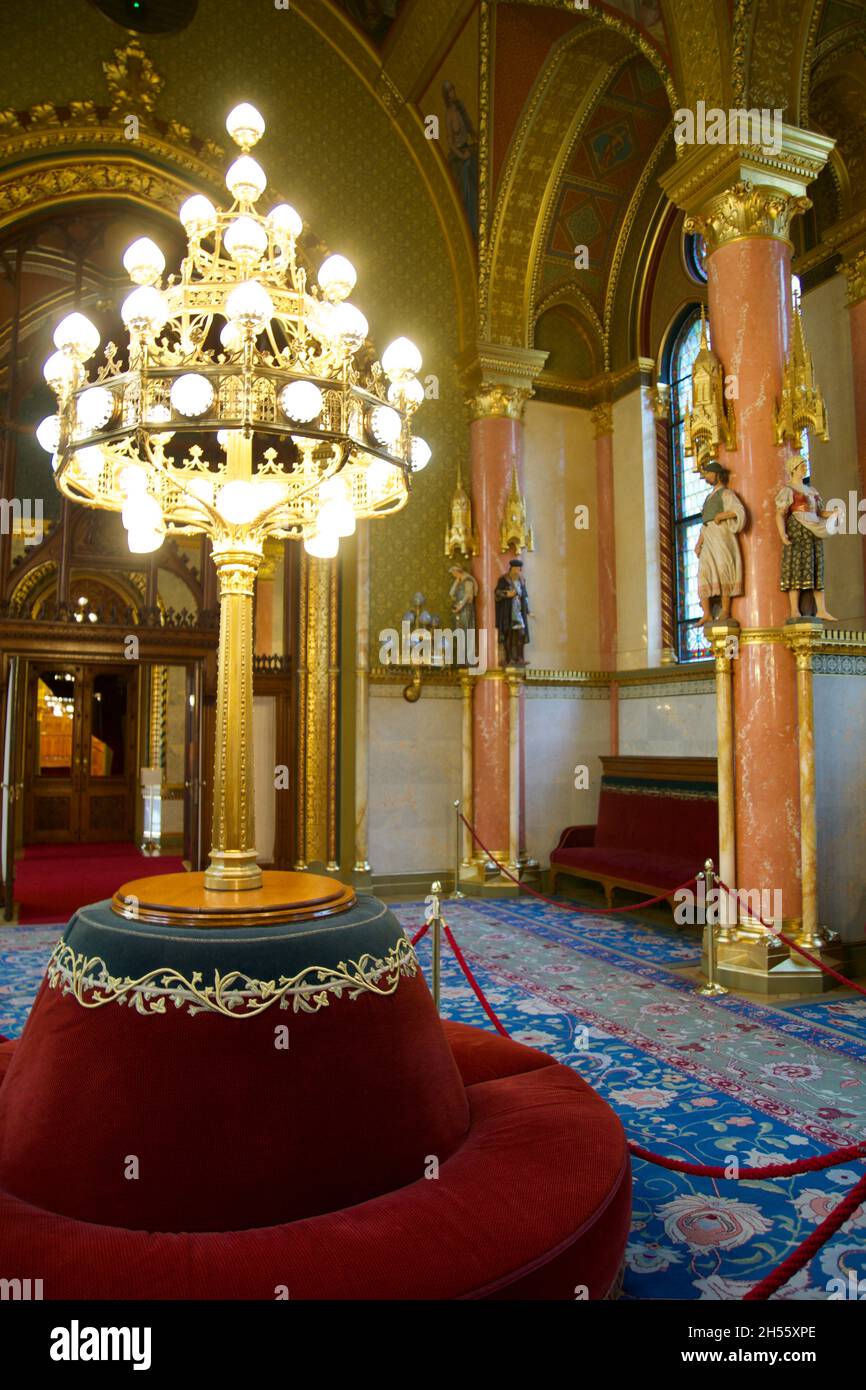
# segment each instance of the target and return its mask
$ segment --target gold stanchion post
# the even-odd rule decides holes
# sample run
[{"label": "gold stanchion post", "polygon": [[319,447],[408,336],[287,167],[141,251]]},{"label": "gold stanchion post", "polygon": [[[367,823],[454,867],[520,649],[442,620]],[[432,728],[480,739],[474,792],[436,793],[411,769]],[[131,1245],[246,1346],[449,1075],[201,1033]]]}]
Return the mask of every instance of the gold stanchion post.
[{"label": "gold stanchion post", "polygon": [[439,900],[441,892],[441,884],[438,880],[431,885],[431,897],[428,901],[428,919],[431,923],[432,933],[432,950],[431,989],[437,1013],[440,1009],[441,953],[441,910]]},{"label": "gold stanchion post", "polygon": [[[707,977],[705,983],[697,989],[699,994],[706,997],[715,997],[727,994],[729,990],[715,981],[716,956],[715,925],[707,920],[705,927],[706,951],[707,959]],[[715,885],[715,873],[712,859],[706,859],[704,868],[703,875],[706,887],[705,902],[709,905],[711,892]]]},{"label": "gold stanchion post", "polygon": [[460,878],[462,827],[461,816],[461,802],[458,798],[453,803],[455,814],[455,854],[454,877],[454,890],[450,896],[452,900],[466,897],[459,888]]}]

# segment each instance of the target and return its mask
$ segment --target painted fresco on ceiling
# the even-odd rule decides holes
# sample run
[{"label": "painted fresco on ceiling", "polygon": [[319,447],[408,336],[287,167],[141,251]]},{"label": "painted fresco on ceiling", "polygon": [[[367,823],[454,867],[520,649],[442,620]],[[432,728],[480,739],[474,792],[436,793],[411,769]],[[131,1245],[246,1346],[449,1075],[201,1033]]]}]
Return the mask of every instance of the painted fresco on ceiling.
[{"label": "painted fresco on ceiling", "polygon": [[402,5],[405,0],[338,0],[341,7],[367,36],[380,45],[387,35]]},{"label": "painted fresco on ceiling", "polygon": [[574,258],[576,246],[587,246],[589,266],[579,272],[579,286],[600,316],[604,309],[604,293],[621,223],[639,175],[669,119],[666,95],[655,71],[641,59],[635,58],[622,69],[600,99],[571,158],[561,181],[542,269],[542,288],[548,290],[575,280]]},{"label": "painted fresco on ceiling", "polygon": [[436,116],[436,123],[431,128],[438,131],[439,148],[457,188],[473,237],[478,240],[478,189],[479,159],[477,134],[479,111],[478,76],[479,64],[479,26],[477,9],[470,14],[465,25],[446,54],[418,103],[423,119]]}]

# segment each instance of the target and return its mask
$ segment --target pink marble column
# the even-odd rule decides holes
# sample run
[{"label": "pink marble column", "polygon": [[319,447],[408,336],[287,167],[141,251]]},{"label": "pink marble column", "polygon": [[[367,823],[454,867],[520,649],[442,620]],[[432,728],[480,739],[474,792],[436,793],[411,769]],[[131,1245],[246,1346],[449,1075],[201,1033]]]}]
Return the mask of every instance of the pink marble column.
[{"label": "pink marble column", "polygon": [[784,626],[788,611],[787,598],[780,588],[781,546],[775,523],[775,495],[784,481],[783,450],[773,444],[773,411],[780,394],[783,366],[789,345],[791,320],[791,247],[785,239],[764,235],[738,237],[711,250],[708,262],[709,313],[713,348],[736,385],[737,449],[721,459],[731,470],[731,485],[745,503],[749,522],[741,538],[744,568],[744,595],[734,601],[733,615],[742,626],[738,656],[734,663],[734,706],[736,789],[736,888],[781,890],[784,920],[799,919],[801,911],[799,782],[796,669],[776,630]]},{"label": "pink marble column", "polygon": [[[866,250],[862,250],[852,260],[845,262],[841,268],[846,274],[848,295],[850,332],[851,336],[854,394],[855,431],[858,465],[860,501],[866,496]],[[864,588],[866,590],[866,535],[862,537],[863,554]]]},{"label": "pink marble column", "polygon": [[[522,422],[519,418],[523,400],[514,401],[514,393],[499,392],[494,395],[482,392],[477,399],[477,415],[470,427],[473,515],[479,539],[479,552],[472,564],[479,587],[477,614],[480,641],[485,640],[488,670],[477,678],[473,707],[473,793],[476,830],[484,843],[496,855],[506,857],[509,840],[510,745],[509,740],[509,690],[501,666],[495,622],[495,586],[508,558],[500,554],[499,529],[514,465],[521,469]],[[480,413],[498,409],[504,413]]]},{"label": "pink marble column", "polygon": [[616,531],[615,519],[612,406],[606,402],[595,407],[591,413],[595,434],[595,450],[597,487],[596,518],[600,665],[602,670],[616,670],[617,661]]}]

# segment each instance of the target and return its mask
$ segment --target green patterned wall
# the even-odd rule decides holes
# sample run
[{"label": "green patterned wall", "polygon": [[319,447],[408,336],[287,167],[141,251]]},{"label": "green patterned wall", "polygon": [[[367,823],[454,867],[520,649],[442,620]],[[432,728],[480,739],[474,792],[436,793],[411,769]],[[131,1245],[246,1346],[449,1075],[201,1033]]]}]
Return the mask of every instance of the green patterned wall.
[{"label": "green patterned wall", "polygon": [[[398,333],[413,337],[424,354],[424,372],[438,376],[440,399],[425,403],[417,424],[435,452],[403,514],[372,526],[372,632],[397,624],[410,594],[419,588],[444,617],[449,583],[442,541],[459,456],[467,469],[468,429],[454,362],[457,352],[454,293],[447,254],[440,228],[420,174],[385,112],[342,59],[292,7],[280,11],[262,0],[202,0],[194,23],[178,35],[143,37],[143,45],[164,81],[157,111],[228,147],[223,121],[228,110],[240,100],[249,99],[261,109],[269,127],[257,153],[273,187],[295,204],[320,239],[351,258],[360,276],[353,298],[365,313],[380,351]],[[5,68],[1,104],[20,111],[42,100],[104,99],[107,91],[101,65],[125,40],[125,33],[84,1],[42,0],[38,6],[9,7],[4,15],[4,47],[16,60]]]}]

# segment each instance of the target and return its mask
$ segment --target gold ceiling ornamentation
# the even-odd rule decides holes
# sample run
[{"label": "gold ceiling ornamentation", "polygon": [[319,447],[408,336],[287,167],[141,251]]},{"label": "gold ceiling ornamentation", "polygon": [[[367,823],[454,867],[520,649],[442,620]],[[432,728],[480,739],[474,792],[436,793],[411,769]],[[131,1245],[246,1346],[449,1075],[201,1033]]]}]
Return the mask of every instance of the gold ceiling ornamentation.
[{"label": "gold ceiling ornamentation", "polygon": [[[672,128],[672,123],[665,128],[648,158],[630,198],[629,203],[619,228],[615,247],[609,270],[605,297],[603,338],[604,366],[607,371],[612,365],[613,320],[620,275],[630,236],[650,183],[656,184],[658,167],[667,150]],[[630,356],[631,345],[626,343],[625,357]],[[636,258],[639,264],[644,259],[639,251]],[[636,339],[633,348],[637,350]]]},{"label": "gold ceiling ornamentation", "polygon": [[525,499],[521,494],[519,488],[516,464],[513,463],[509,491],[505,501],[500,528],[500,550],[503,554],[512,549],[517,555],[524,550],[532,552],[534,548],[533,532],[528,523]]},{"label": "gold ceiling ornamentation", "polygon": [[131,156],[114,157],[107,153],[97,158],[64,157],[62,164],[40,165],[23,171],[17,166],[0,170],[0,227],[14,221],[19,215],[32,213],[61,201],[65,203],[90,200],[95,197],[118,196],[148,207],[160,208],[174,215],[180,203],[194,186],[168,171],[159,171]]},{"label": "gold ceiling ornamentation", "polygon": [[838,268],[839,273],[844,273],[846,280],[847,301],[850,307],[866,298],[866,248],[855,254],[853,258],[842,263]]},{"label": "gold ceiling ornamentation", "polygon": [[694,458],[696,471],[709,459],[717,459],[720,443],[729,451],[736,449],[736,429],[733,405],[724,398],[724,372],[718,357],[709,347],[704,310],[701,305],[701,328],[700,347],[692,367],[692,407],[684,415],[684,452],[686,457]]},{"label": "gold ceiling ornamentation", "polygon": [[111,96],[111,109],[113,113],[143,111],[153,113],[163,80],[144,51],[137,37],[133,37],[124,48],[115,49],[114,61],[108,60],[102,64]]},{"label": "gold ceiling ornamentation", "polygon": [[613,432],[613,424],[612,403],[607,401],[600,403],[593,407],[590,413],[590,417],[593,428],[594,436],[597,439]]},{"label": "gold ceiling ornamentation", "polygon": [[815,382],[812,356],[806,345],[800,309],[796,307],[793,318],[791,351],[784,366],[781,399],[774,412],[774,443],[779,445],[786,441],[799,449],[803,429],[810,428],[824,441],[830,440],[825,403],[822,394]]},{"label": "gold ceiling ornamentation", "polygon": [[468,557],[478,555],[480,550],[478,535],[473,519],[471,500],[463,482],[461,465],[458,459],[457,483],[450,503],[449,520],[445,533],[444,552],[446,558],[453,558],[456,554]]},{"label": "gold ceiling ornamentation", "polygon": [[749,237],[768,237],[790,242],[789,231],[793,217],[811,208],[811,200],[805,196],[792,196],[773,187],[756,186],[747,181],[738,181],[728,190],[712,198],[705,214],[688,216],[685,221],[685,231],[699,233],[705,240],[708,255],[729,242]]}]

